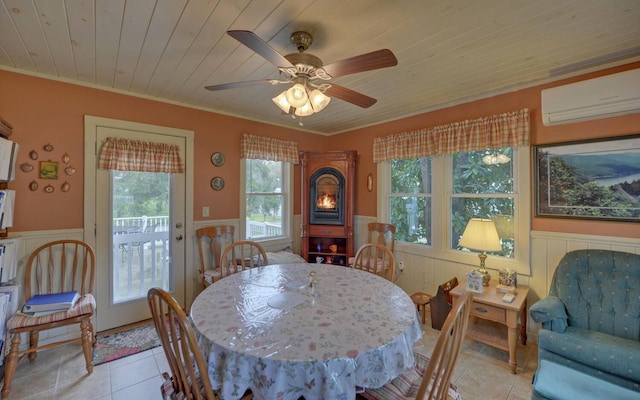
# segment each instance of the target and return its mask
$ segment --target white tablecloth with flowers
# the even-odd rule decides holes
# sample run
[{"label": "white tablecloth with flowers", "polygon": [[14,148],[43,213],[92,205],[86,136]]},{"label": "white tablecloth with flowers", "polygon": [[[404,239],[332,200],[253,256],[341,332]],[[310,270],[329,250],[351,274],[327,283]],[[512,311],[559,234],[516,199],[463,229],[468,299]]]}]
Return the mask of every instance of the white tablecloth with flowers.
[{"label": "white tablecloth with flowers", "polygon": [[[223,400],[237,399],[249,388],[256,398],[274,400],[297,399],[303,396],[307,399],[354,399],[358,387],[380,387],[414,364],[413,347],[422,335],[420,321],[413,303],[408,295],[396,285],[376,275],[346,267],[317,264],[267,265],[229,276],[211,285],[196,298],[191,308],[190,315],[199,337],[200,344],[208,363],[211,382]],[[310,271],[315,271],[317,297],[313,296],[309,287]]]}]

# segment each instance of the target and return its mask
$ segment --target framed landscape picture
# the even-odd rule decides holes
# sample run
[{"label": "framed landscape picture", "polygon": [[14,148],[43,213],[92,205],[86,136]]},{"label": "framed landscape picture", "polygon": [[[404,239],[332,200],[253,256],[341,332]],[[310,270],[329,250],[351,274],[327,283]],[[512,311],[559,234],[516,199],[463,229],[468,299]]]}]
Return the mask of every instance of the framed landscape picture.
[{"label": "framed landscape picture", "polygon": [[627,136],[587,141],[542,145],[534,147],[535,167],[535,216],[626,221],[640,222],[640,135]]}]

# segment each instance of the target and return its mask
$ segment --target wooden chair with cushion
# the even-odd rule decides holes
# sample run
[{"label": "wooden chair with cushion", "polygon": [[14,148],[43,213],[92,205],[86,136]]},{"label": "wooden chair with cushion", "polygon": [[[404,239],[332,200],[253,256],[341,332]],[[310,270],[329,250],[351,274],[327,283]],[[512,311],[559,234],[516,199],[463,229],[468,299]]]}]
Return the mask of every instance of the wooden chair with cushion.
[{"label": "wooden chair with cushion", "polygon": [[416,365],[381,388],[373,389],[367,389],[359,397],[370,400],[402,400],[406,399],[435,400],[460,399],[460,395],[451,383],[451,376],[465,336],[468,324],[470,311],[473,299],[472,292],[468,291],[462,296],[460,303],[448,316],[439,335],[432,354],[430,358],[416,352]]},{"label": "wooden chair with cushion", "polygon": [[373,273],[383,277],[390,281],[393,281],[395,269],[395,263],[393,254],[389,248],[379,243],[367,243],[360,248],[356,254],[352,267],[358,269]]},{"label": "wooden chair with cushion", "polygon": [[440,330],[452,307],[452,298],[450,291],[458,285],[457,276],[448,281],[440,285],[439,285],[437,293],[430,301],[431,320],[432,328]]},{"label": "wooden chair with cushion", "polygon": [[222,253],[227,246],[234,242],[234,237],[235,227],[231,225],[219,225],[200,228],[196,230],[199,253],[199,270],[201,277],[202,289],[204,289],[214,282],[222,278],[224,274],[222,270],[220,261]]},{"label": "wooden chair with cushion", "polygon": [[248,269],[263,266],[268,264],[268,259],[265,251],[259,243],[251,241],[239,241],[227,246],[222,255],[221,260],[223,270],[225,276]]},{"label": "wooden chair with cushion", "polygon": [[[25,302],[38,294],[47,294],[77,291],[81,297],[70,309],[40,316],[29,316],[18,314],[7,320],[7,329],[11,344],[6,365],[2,398],[8,398],[18,362],[28,355],[29,361],[35,361],[38,351],[77,341],[81,342],[86,364],[86,369],[89,374],[93,373],[92,347],[95,342],[95,335],[92,318],[96,308],[95,298],[92,293],[95,276],[95,255],[93,249],[83,241],[75,240],[58,240],[40,246],[31,254],[26,263],[24,287]],[[78,324],[80,332],[79,337],[38,346],[40,331]],[[21,335],[29,333],[29,347],[20,351]]]}]

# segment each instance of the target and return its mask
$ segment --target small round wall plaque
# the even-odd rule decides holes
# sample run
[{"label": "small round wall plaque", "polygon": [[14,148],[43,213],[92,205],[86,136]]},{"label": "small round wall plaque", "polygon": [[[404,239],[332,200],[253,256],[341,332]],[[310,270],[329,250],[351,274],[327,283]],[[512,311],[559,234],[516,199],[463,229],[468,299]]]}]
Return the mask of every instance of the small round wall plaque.
[{"label": "small round wall plaque", "polygon": [[219,177],[214,177],[211,181],[211,186],[213,190],[218,191],[222,190],[224,187],[225,183],[223,178]]},{"label": "small round wall plaque", "polygon": [[211,161],[214,166],[219,167],[223,165],[225,161],[225,158],[223,154],[219,152],[214,152],[211,157]]}]

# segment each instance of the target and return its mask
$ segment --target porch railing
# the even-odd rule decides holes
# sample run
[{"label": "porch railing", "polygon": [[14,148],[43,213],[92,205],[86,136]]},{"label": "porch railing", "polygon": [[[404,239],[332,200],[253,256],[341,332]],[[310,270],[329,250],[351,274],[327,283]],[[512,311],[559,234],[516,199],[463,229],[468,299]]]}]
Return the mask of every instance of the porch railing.
[{"label": "porch railing", "polygon": [[143,217],[119,218],[113,219],[113,235],[112,239],[113,249],[113,284],[114,302],[121,302],[146,296],[147,291],[152,287],[158,286],[168,290],[170,285],[170,266],[168,216],[141,216]]}]

